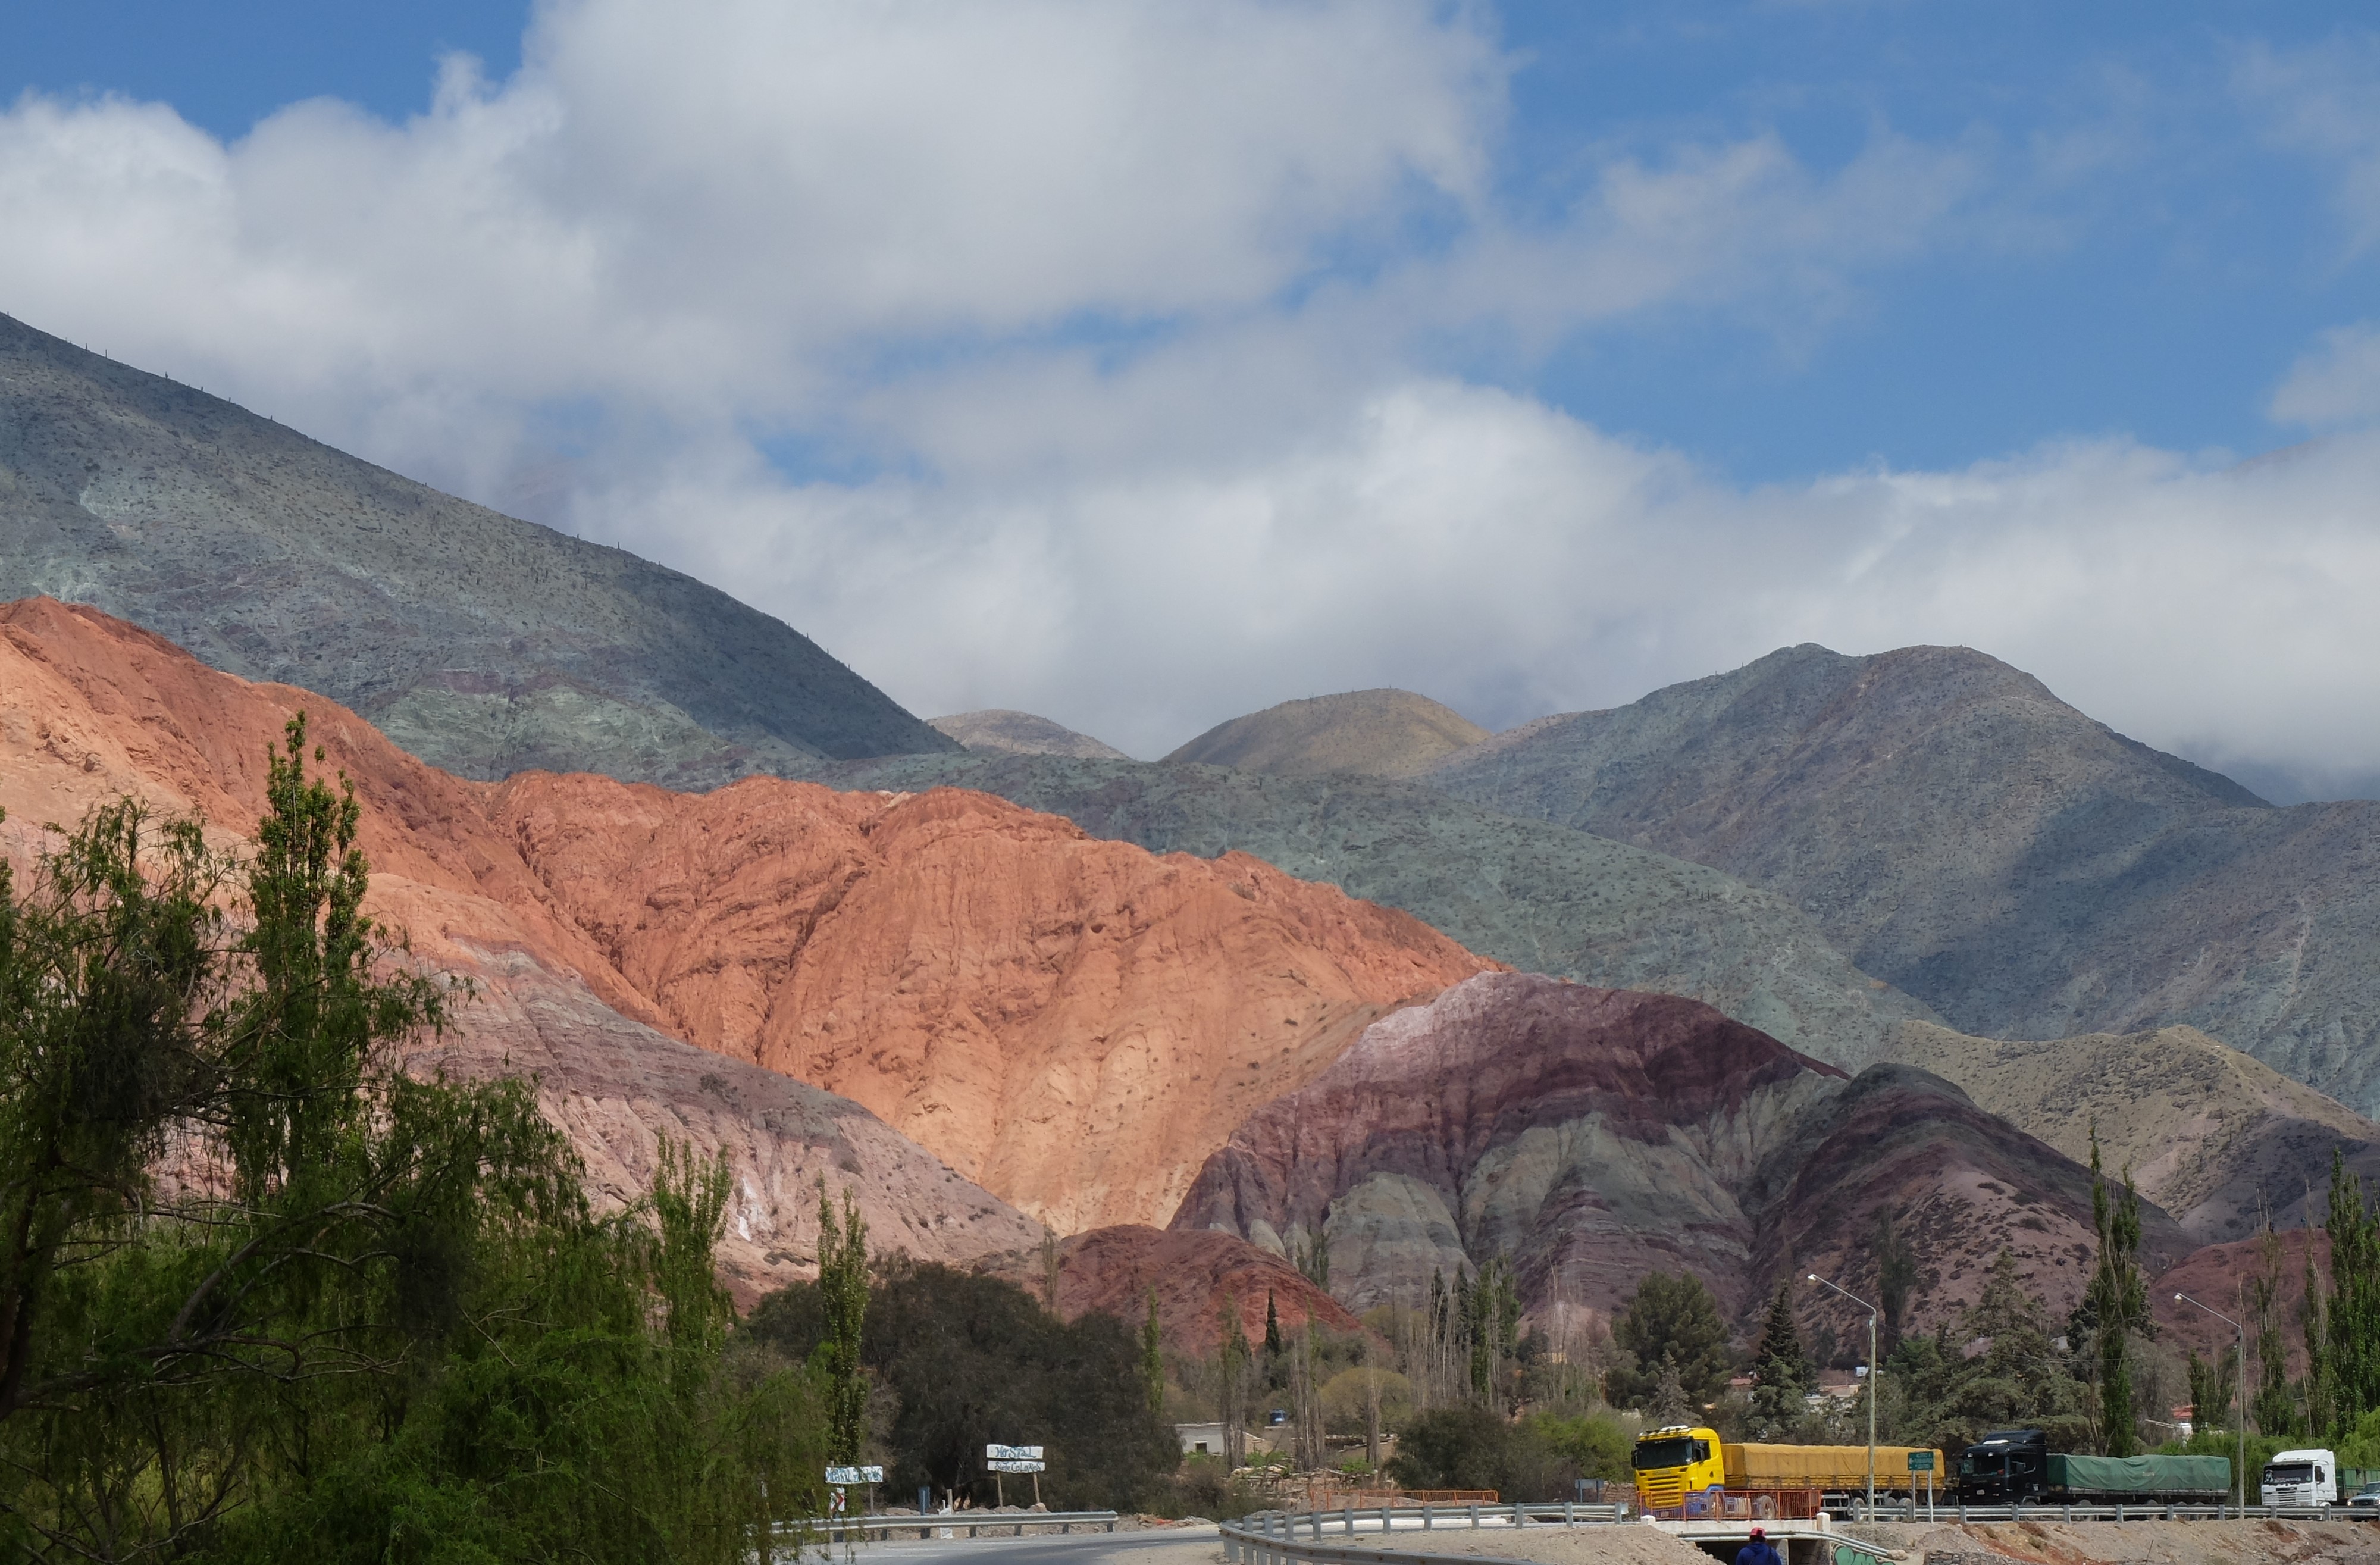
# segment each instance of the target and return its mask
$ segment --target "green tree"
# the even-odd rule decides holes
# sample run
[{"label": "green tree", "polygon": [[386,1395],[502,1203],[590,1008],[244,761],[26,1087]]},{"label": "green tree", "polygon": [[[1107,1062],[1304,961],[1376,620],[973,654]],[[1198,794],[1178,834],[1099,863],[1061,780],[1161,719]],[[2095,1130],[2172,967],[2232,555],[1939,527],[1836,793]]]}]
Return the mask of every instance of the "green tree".
[{"label": "green tree", "polygon": [[2143,1232],[2137,1197],[2128,1168],[2124,1172],[2121,1195],[2111,1197],[2102,1171],[2095,1124],[2091,1135],[2094,1214],[2099,1254],[2087,1291],[2095,1334],[2097,1384],[2101,1413],[2101,1438],[2107,1455],[2130,1456],[2139,1449],[2132,1393],[2133,1337],[2154,1337],[2154,1321],[2148,1311],[2145,1280],[2137,1260]]},{"label": "green tree", "polygon": [[2277,1305],[2280,1286],[2281,1240],[2267,1223],[2259,1241],[2259,1266],[2248,1281],[2249,1318],[2253,1329],[2259,1380],[2252,1406],[2257,1432],[2272,1437],[2298,1432],[2298,1404],[2288,1377],[2287,1350]]},{"label": "green tree", "polygon": [[153,828],[130,802],[100,809],[41,857],[25,897],[0,869],[0,1220],[12,1246],[0,1260],[6,1397],[0,1434],[0,1557],[225,1560],[552,1558],[722,1559],[746,1553],[759,1529],[800,1517],[818,1487],[798,1476],[815,1423],[792,1377],[725,1374],[712,1250],[723,1214],[723,1175],[673,1146],[654,1196],[607,1220],[589,1213],[580,1166],[524,1082],[416,1081],[398,1069],[397,1046],[443,1024],[456,989],[411,969],[399,939],[363,915],[369,883],[353,792],[308,776],[302,716],[269,761],[255,856],[244,866],[211,851],[195,821]]},{"label": "green tree", "polygon": [[2235,1423],[2235,1400],[2239,1388],[2235,1354],[2217,1349],[2211,1359],[2201,1359],[2193,1348],[2187,1354],[2186,1374],[2192,1407],[2193,1432],[2199,1429],[2228,1430]]},{"label": "green tree", "polygon": [[1510,1260],[1499,1254],[1482,1267],[1467,1296],[1469,1313],[1464,1334],[1468,1342],[1468,1381],[1471,1393],[1494,1409],[1500,1407],[1501,1367],[1517,1344],[1520,1301]]},{"label": "green tree", "polygon": [[2300,1320],[2305,1354],[2305,1372],[2298,1389],[2301,1425],[2313,1438],[2325,1438],[2333,1426],[2335,1407],[2330,1356],[2327,1300],[2309,1244],[2304,1259],[2303,1293],[2300,1308]]},{"label": "green tree", "polygon": [[1244,1442],[1245,1426],[1249,1419],[1248,1394],[1252,1355],[1235,1295],[1227,1289],[1220,1303],[1220,1370],[1222,1389],[1221,1414],[1224,1424],[1226,1464],[1236,1468],[1245,1459]]},{"label": "green tree", "polygon": [[868,1388],[861,1359],[868,1292],[866,1228],[852,1193],[846,1188],[839,1223],[821,1175],[819,1183],[820,1237],[819,1291],[822,1310],[822,1333],[811,1362],[824,1387],[828,1423],[829,1460],[843,1465],[861,1460]]},{"label": "green tree", "polygon": [[[891,1421],[884,1453],[888,1481],[897,1492],[929,1485],[991,1504],[997,1487],[983,1461],[986,1443],[1043,1444],[1049,1466],[1040,1482],[1045,1499],[1057,1508],[1146,1510],[1161,1501],[1181,1453],[1172,1431],[1148,1404],[1136,1333],[1111,1316],[1089,1311],[1070,1323],[1051,1316],[1043,1302],[1014,1282],[895,1256],[880,1261],[868,1296],[864,1365],[889,1395]],[[809,1355],[822,1343],[828,1317],[816,1283],[798,1283],[759,1302],[741,1332],[788,1358]]]},{"label": "green tree", "polygon": [[2346,1169],[2341,1149],[2335,1147],[2325,1225],[2330,1242],[2332,1280],[2326,1321],[2329,1419],[2315,1428],[2346,1430],[2356,1425],[2365,1413],[2380,1408],[2380,1214],[2365,1199],[2359,1176]]},{"label": "green tree", "polygon": [[1633,1358],[1633,1368],[1612,1372],[1613,1401],[1619,1405],[1653,1406],[1665,1371],[1675,1376],[1677,1404],[1689,1413],[1711,1403],[1725,1388],[1731,1364],[1728,1329],[1707,1288],[1695,1276],[1656,1271],[1645,1274],[1612,1325],[1614,1341]]},{"label": "green tree", "polygon": [[1897,1232],[1889,1209],[1878,1209],[1876,1250],[1878,1272],[1878,1300],[1881,1335],[1880,1351],[1888,1356],[1902,1336],[1906,1319],[1907,1301],[1919,1275],[1916,1260],[1905,1239]]},{"label": "green tree", "polygon": [[1269,1361],[1275,1359],[1284,1351],[1284,1343],[1281,1329],[1275,1296],[1272,1290],[1268,1289],[1264,1341],[1264,1349]]},{"label": "green tree", "polygon": [[1754,1366],[1755,1387],[1751,1399],[1751,1417],[1755,1431],[1761,1439],[1782,1439],[1806,1415],[1805,1396],[1815,1377],[1813,1368],[1804,1351],[1794,1315],[1791,1282],[1781,1279],[1767,1312]]},{"label": "green tree", "polygon": [[1296,1246],[1295,1262],[1300,1272],[1317,1287],[1328,1293],[1330,1287],[1330,1258],[1328,1241],[1318,1227],[1310,1237],[1299,1242]]},{"label": "green tree", "polygon": [[[2058,1449],[2072,1450],[2089,1440],[2091,1391],[2069,1374],[2052,1339],[2043,1304],[2022,1288],[2012,1253],[2001,1249],[1974,1302],[1962,1312],[1955,1328],[1946,1323],[1933,1334],[1907,1336],[1888,1361],[1878,1412],[1883,1428],[1893,1437],[1950,1449],[1971,1443],[1991,1429],[2017,1426],[2043,1427]],[[1977,1353],[1966,1350],[1978,1341],[1986,1345]]]},{"label": "green tree", "polygon": [[1152,1285],[1146,1292],[1146,1314],[1141,1331],[1141,1370],[1143,1384],[1150,1411],[1161,1416],[1165,1404],[1167,1380],[1158,1297]]}]

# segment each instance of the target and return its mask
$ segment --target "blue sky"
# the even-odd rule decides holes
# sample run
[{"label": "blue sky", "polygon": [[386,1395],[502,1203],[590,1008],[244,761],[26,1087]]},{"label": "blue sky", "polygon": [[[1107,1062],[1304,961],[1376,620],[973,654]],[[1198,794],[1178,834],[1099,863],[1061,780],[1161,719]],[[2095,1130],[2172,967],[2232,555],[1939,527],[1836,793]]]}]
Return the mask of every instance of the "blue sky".
[{"label": "blue sky", "polygon": [[[2005,655],[2129,732],[2216,763],[2288,770],[2304,792],[2365,790],[2380,745],[2339,737],[2339,707],[2380,693],[2380,643],[2341,625],[2376,587],[2368,478],[2380,381],[2380,34],[2349,6],[1355,3],[1145,5],[577,0],[528,6],[96,4],[11,11],[0,191],[29,221],[0,241],[0,309],[208,386],[445,487],[667,560],[784,614],[920,710],[1031,706],[1146,754],[1250,705],[1360,684],[1421,687],[1493,724],[1621,698],[1806,637],[1853,649],[1961,639]],[[2238,478],[2233,462],[2321,437],[2307,453]]]},{"label": "blue sky", "polygon": [[[1899,466],[1955,464],[2064,435],[2122,432],[2167,447],[2257,453],[2303,433],[2269,418],[2265,404],[2314,332],[2380,309],[2380,264],[2351,249],[2319,166],[2265,140],[2233,86],[2245,50],[2315,48],[2355,33],[2369,13],[2349,6],[1808,3],[1601,5],[1538,2],[1495,6],[1497,35],[1517,59],[1494,177],[1514,211],[1553,216],[1576,194],[1585,156],[1767,129],[1819,168],[1851,160],[1881,126],[1917,140],[1970,143],[1984,161],[2017,164],[2034,140],[2095,140],[2097,164],[2062,187],[2010,196],[2011,234],[1995,245],[1987,210],[1975,243],[1871,276],[1819,326],[1682,309],[1522,351],[1496,340],[1444,346],[1448,367],[1519,384],[1591,422],[1674,444],[1745,480],[1794,478],[1878,458]],[[394,122],[429,110],[436,61],[454,51],[476,55],[498,79],[518,69],[528,6],[427,0],[409,5],[96,0],[15,8],[6,67],[10,91],[156,99],[225,140],[303,98],[338,97]]]}]

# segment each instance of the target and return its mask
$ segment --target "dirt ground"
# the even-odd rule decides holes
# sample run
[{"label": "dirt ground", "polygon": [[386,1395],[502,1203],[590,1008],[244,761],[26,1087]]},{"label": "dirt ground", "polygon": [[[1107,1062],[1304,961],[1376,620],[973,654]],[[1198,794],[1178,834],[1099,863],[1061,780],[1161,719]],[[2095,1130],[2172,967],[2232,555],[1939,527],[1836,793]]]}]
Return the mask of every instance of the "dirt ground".
[{"label": "dirt ground", "polygon": [[[2380,1565],[2380,1523],[2241,1520],[2216,1522],[2058,1523],[1838,1525],[1837,1535],[1848,1541],[1870,1541],[1900,1552],[1904,1565]],[[1489,1555],[1560,1565],[1707,1565],[1712,1557],[1650,1526],[1620,1523],[1573,1528],[1490,1529],[1433,1532],[1425,1544],[1417,1535],[1398,1534],[1395,1547],[1448,1555]]]},{"label": "dirt ground", "polygon": [[1910,1565],[1999,1565],[2008,1560],[2033,1565],[2360,1565],[2380,1561],[2380,1523],[2247,1520],[2188,1522],[2079,1523],[2034,1522],[1936,1525],[1925,1523],[1851,1524],[1837,1528],[1846,1537],[1876,1542],[1903,1552]]},{"label": "dirt ground", "polygon": [[[1474,1555],[1497,1556],[1552,1565],[1712,1565],[1712,1556],[1654,1527],[1630,1523],[1571,1527],[1436,1529],[1427,1535],[1408,1530],[1396,1532],[1392,1547],[1449,1556]],[[1378,1533],[1348,1539],[1358,1547],[1379,1547]]]}]

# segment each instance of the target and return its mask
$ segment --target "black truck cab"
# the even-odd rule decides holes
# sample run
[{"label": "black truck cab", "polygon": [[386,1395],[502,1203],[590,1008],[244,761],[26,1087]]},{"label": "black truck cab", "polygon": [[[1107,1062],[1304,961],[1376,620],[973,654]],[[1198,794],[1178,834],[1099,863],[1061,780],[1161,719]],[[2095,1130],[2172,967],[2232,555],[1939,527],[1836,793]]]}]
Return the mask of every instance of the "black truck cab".
[{"label": "black truck cab", "polygon": [[1981,1505],[2024,1503],[2042,1494],[2047,1486],[2048,1442],[2044,1431],[2018,1429],[1987,1433],[1983,1439],[1965,1448],[1960,1458],[1956,1486],[1961,1503]]}]

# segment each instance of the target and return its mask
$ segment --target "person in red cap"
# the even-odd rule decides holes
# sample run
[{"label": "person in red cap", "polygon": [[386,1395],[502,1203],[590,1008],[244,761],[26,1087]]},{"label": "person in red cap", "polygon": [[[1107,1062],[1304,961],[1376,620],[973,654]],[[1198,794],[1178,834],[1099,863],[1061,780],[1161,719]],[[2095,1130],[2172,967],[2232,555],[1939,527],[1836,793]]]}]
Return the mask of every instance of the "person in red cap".
[{"label": "person in red cap", "polygon": [[1767,1541],[1764,1528],[1755,1524],[1751,1530],[1748,1541],[1736,1557],[1734,1565],[1783,1565],[1783,1561],[1777,1549]]}]

